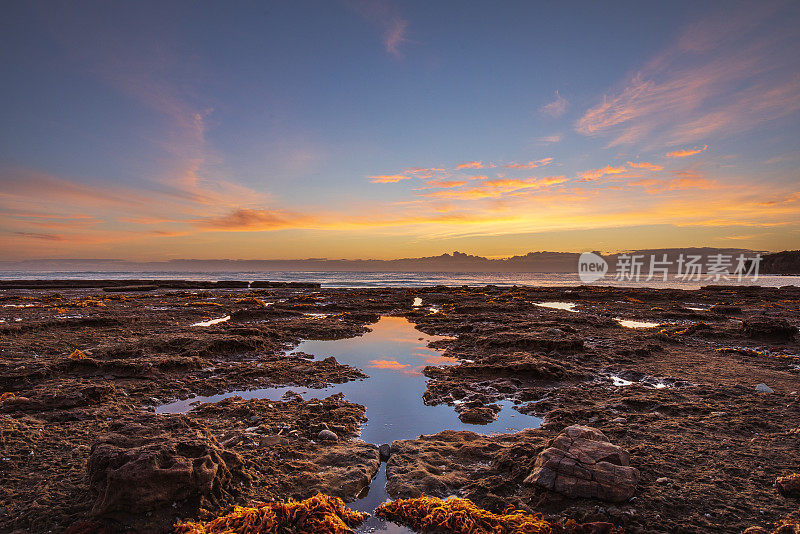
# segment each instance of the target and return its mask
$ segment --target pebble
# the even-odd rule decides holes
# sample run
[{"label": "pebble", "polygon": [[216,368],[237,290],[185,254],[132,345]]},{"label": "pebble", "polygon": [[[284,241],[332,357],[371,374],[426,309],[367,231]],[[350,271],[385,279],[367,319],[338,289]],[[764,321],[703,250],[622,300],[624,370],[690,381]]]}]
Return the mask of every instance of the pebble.
[{"label": "pebble", "polygon": [[774,393],[774,390],[765,384],[764,383],[760,383],[755,387],[755,391],[769,394]]},{"label": "pebble", "polygon": [[329,430],[325,429],[319,432],[317,436],[319,440],[328,441],[338,441],[338,437],[335,433]]},{"label": "pebble", "polygon": [[661,477],[657,479],[656,478],[656,483],[662,484],[667,483],[669,482],[669,478],[665,477]]}]

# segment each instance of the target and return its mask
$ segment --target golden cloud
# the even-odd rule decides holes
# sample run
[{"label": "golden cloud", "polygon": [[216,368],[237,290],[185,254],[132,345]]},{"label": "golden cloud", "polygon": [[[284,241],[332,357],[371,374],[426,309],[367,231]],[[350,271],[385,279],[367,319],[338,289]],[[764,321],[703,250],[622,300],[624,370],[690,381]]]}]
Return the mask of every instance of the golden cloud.
[{"label": "golden cloud", "polygon": [[367,176],[371,179],[371,183],[376,183],[380,184],[387,183],[395,183],[404,180],[410,179],[412,177],[399,174],[395,174],[393,175],[379,175]]},{"label": "golden cloud", "polygon": [[708,149],[708,145],[704,145],[701,147],[697,147],[689,149],[681,149],[667,153],[665,156],[669,158],[680,158],[694,155],[702,152]]}]

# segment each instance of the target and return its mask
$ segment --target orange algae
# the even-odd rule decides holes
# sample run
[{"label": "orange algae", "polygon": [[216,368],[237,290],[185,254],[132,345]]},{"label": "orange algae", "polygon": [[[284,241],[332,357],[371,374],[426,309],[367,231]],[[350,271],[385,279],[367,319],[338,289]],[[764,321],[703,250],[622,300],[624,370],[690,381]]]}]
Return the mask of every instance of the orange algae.
[{"label": "orange algae", "polygon": [[86,353],[81,350],[77,349],[76,349],[67,357],[70,359],[83,359],[87,358],[87,357]]},{"label": "orange algae", "polygon": [[538,514],[530,514],[510,507],[501,515],[477,507],[471,500],[455,497],[444,500],[434,497],[423,497],[404,499],[382,503],[376,510],[376,515],[389,520],[405,524],[416,530],[449,532],[455,534],[482,534],[486,533],[499,534],[550,534],[554,532],[552,526]]},{"label": "orange algae", "polygon": [[344,501],[337,497],[331,497],[320,493],[305,500],[265,503],[252,507],[235,506],[233,512],[206,522],[185,521],[175,525],[175,534],[268,534],[282,532],[301,532],[311,534],[348,534],[352,532],[352,528],[364,521],[370,514],[351,510],[345,506]]},{"label": "orange algae", "polygon": [[0,395],[0,402],[13,397],[16,395],[14,392],[5,392],[1,394]]}]

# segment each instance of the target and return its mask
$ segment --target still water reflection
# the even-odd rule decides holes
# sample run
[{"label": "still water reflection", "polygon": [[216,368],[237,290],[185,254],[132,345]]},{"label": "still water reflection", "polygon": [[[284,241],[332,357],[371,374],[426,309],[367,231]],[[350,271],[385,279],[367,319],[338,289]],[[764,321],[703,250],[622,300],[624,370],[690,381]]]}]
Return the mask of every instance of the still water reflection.
[{"label": "still water reflection", "polygon": [[[342,391],[347,400],[366,406],[367,422],[362,426],[361,437],[365,442],[377,444],[390,443],[394,440],[415,438],[422,434],[431,434],[447,429],[472,431],[481,433],[508,432],[540,426],[541,418],[524,415],[512,409],[510,402],[500,403],[503,408],[495,421],[487,425],[474,425],[461,422],[451,405],[428,406],[422,402],[427,380],[421,372],[429,365],[455,365],[457,360],[442,355],[441,351],[427,347],[428,343],[445,338],[419,332],[407,319],[400,317],[383,317],[371,327],[372,331],[361,337],[329,341],[304,341],[293,350],[313,355],[318,360],[332,355],[341,363],[362,369],[370,378],[319,389],[295,387],[268,388],[245,391],[237,391],[206,397],[195,397],[158,407],[157,411],[163,413],[186,412],[199,402],[215,402],[228,397],[280,399],[288,390],[302,395],[304,399],[325,397]],[[377,505],[389,498],[385,492],[385,466],[381,466],[381,470],[373,481],[369,494],[352,505],[356,509],[372,512]],[[385,530],[392,532],[410,532],[405,529],[373,518],[362,528]]]}]

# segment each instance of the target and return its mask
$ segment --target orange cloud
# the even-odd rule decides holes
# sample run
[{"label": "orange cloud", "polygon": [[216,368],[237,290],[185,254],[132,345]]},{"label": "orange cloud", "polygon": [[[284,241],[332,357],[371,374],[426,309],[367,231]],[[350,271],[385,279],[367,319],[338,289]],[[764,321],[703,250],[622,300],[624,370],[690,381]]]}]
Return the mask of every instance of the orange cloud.
[{"label": "orange cloud", "polygon": [[368,178],[371,178],[371,183],[378,183],[380,184],[385,183],[395,183],[404,180],[410,179],[411,177],[400,174],[393,175],[380,175],[368,176]]},{"label": "orange cloud", "polygon": [[275,230],[288,228],[307,227],[313,225],[314,217],[296,213],[262,209],[238,209],[224,216],[197,221],[196,225],[205,229],[224,231],[258,231]]},{"label": "orange cloud", "polygon": [[497,198],[507,194],[523,190],[544,188],[548,186],[559,184],[568,181],[564,176],[553,176],[544,178],[514,179],[505,178],[503,179],[485,180],[481,182],[479,186],[461,190],[455,190],[439,191],[423,194],[422,196],[453,199],[472,200],[488,198]]},{"label": "orange cloud", "polygon": [[469,162],[463,163],[456,166],[456,170],[471,169],[484,169],[484,164],[480,161],[473,161]]},{"label": "orange cloud", "polygon": [[673,191],[687,189],[713,189],[717,187],[716,182],[707,179],[695,174],[686,172],[675,173],[680,177],[671,179],[645,179],[629,182],[630,186],[641,186],[650,194],[660,193],[666,191]]},{"label": "orange cloud", "polygon": [[652,171],[658,171],[663,170],[663,166],[646,162],[635,162],[627,161],[627,165],[633,168],[644,169]]},{"label": "orange cloud", "polygon": [[553,162],[553,157],[549,157],[534,161],[524,164],[510,163],[503,166],[507,168],[522,169],[530,169],[539,167],[547,165]]},{"label": "orange cloud", "polygon": [[412,167],[404,170],[402,174],[408,175],[412,175],[417,178],[424,179],[428,179],[433,178],[436,174],[444,172],[444,169],[440,168],[432,168]]},{"label": "orange cloud", "polygon": [[577,174],[581,182],[596,180],[606,175],[620,174],[626,172],[625,167],[620,167],[606,166],[606,167],[595,169],[591,169]]},{"label": "orange cloud", "polygon": [[431,180],[426,182],[430,186],[438,188],[450,188],[459,187],[464,185],[468,183],[467,181],[457,180]]},{"label": "orange cloud", "polygon": [[678,158],[690,156],[700,153],[708,149],[708,145],[704,145],[701,147],[697,147],[690,149],[682,149],[667,153],[665,156],[669,158]]}]

